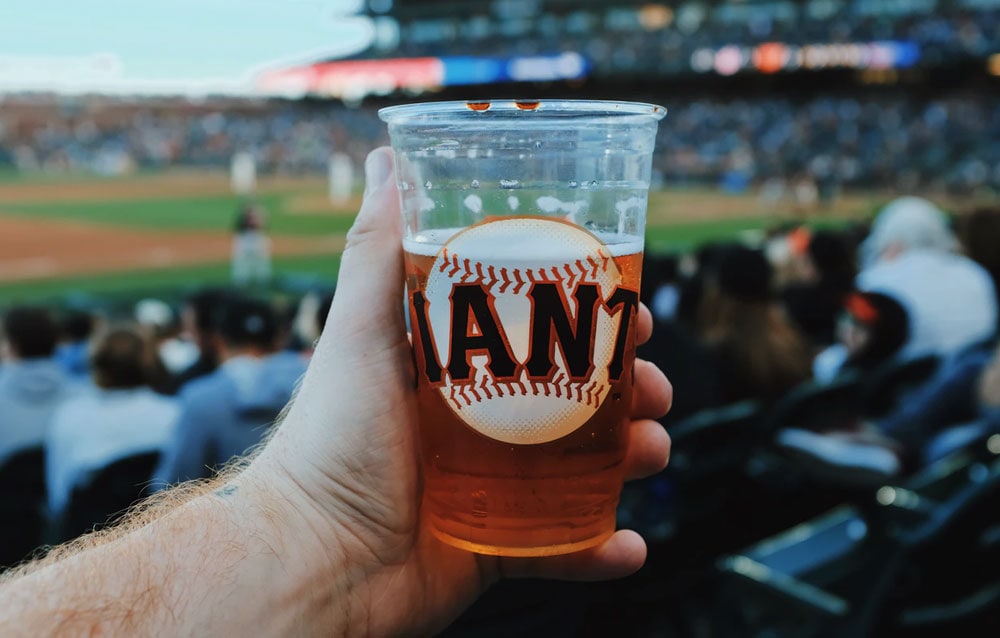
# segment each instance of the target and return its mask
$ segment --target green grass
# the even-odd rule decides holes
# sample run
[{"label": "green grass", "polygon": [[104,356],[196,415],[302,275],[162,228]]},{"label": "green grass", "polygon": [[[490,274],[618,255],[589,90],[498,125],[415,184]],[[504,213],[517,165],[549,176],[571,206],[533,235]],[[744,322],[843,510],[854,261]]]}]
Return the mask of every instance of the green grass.
[{"label": "green grass", "polygon": [[[742,232],[764,230],[774,226],[778,220],[772,218],[749,217],[738,219],[728,219],[654,226],[647,227],[646,236],[646,252],[657,253],[687,251],[709,241],[736,239]],[[848,221],[841,218],[829,218],[817,220],[811,220],[808,225],[815,228],[830,228],[844,225]]]},{"label": "green grass", "polygon": [[[110,196],[107,201],[37,202],[3,205],[3,196],[0,190],[0,214],[81,221],[120,227],[174,231],[231,232],[239,199],[231,195],[178,196],[169,198],[115,199]],[[780,221],[780,217],[761,217],[757,203],[752,196],[736,197],[697,191],[654,192],[650,198],[649,225],[647,229],[647,251],[655,253],[690,249],[706,241],[735,238],[743,231],[765,229]],[[230,275],[227,261],[194,266],[122,272],[0,284],[0,305],[20,301],[55,299],[64,295],[82,294],[123,298],[226,282]],[[313,184],[279,191],[268,191],[255,198],[267,209],[269,232],[273,235],[300,236],[319,236],[346,233],[353,219],[353,210],[334,210],[310,214],[295,211],[303,196],[314,200],[323,196],[322,186]],[[333,282],[339,266],[339,256],[310,256],[275,259],[275,272],[289,280],[305,281],[313,278]],[[121,180],[111,178],[87,177],[76,179],[39,175],[18,179],[0,170],[0,185],[18,183],[52,183],[54,188],[71,181],[107,181],[110,187]],[[696,220],[705,206],[718,207],[716,218],[697,221],[677,221],[686,218]],[[827,217],[815,225],[841,224],[842,220]]]},{"label": "green grass", "polygon": [[[137,294],[154,296],[176,290],[208,285],[223,285],[230,280],[230,268],[228,262],[216,263],[166,269],[142,270],[96,275],[38,280],[0,284],[0,305],[53,300],[68,294],[82,294],[98,296],[129,296]],[[321,282],[329,284],[335,283],[340,264],[340,255],[316,255],[308,256],[275,258],[273,264],[278,277],[285,280],[296,279]]]},{"label": "green grass", "polygon": [[[6,213],[24,216],[76,220],[131,228],[173,230],[230,231],[233,227],[239,200],[233,196],[206,196],[175,199],[160,199],[38,203],[12,205]],[[295,193],[269,193],[256,198],[268,211],[268,230],[274,234],[305,235],[344,233],[350,226],[354,216],[344,211],[323,214],[296,214],[289,211],[289,203]]]}]

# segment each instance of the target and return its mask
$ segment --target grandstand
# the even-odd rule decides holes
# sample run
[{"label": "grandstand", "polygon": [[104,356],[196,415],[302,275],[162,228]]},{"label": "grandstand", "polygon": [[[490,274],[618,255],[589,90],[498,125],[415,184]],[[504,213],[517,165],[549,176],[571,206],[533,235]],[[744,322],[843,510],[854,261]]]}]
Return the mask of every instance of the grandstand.
[{"label": "grandstand", "polygon": [[[60,326],[53,360],[88,385],[87,352],[104,333],[78,325],[128,323],[154,342],[162,360],[139,384],[171,398],[197,373],[211,373],[220,355],[207,344],[227,328],[219,315],[257,312],[275,325],[272,343],[278,379],[310,356],[333,292],[346,235],[361,202],[361,174],[368,151],[389,142],[378,108],[413,101],[517,96],[639,100],[666,106],[654,153],[642,298],[656,317],[654,338],[639,353],[664,369],[676,388],[673,411],[661,421],[675,441],[669,469],[625,488],[618,523],[641,532],[651,547],[642,571],[618,583],[582,585],[513,581],[499,585],[441,635],[844,636],[991,636],[1000,614],[997,501],[1000,470],[1000,353],[997,349],[1000,218],[1000,0],[690,0],[679,2],[548,0],[366,0],[348,17],[371,37],[358,51],[262,60],[233,84],[174,91],[122,71],[121,84],[0,86],[0,311],[33,306]],[[39,445],[4,457],[4,375],[14,364],[0,359],[0,494],[21,496],[0,507],[1,564],[12,564],[34,548],[106,520],[139,496],[132,486],[161,462],[160,447],[77,486],[80,519],[38,516],[47,494]],[[274,275],[248,284],[233,281],[233,242],[251,208],[262,214]],[[0,70],[35,53],[6,50],[0,23]],[[250,158],[251,176],[235,177],[238,156]],[[248,297],[272,308],[247,310]]]}]

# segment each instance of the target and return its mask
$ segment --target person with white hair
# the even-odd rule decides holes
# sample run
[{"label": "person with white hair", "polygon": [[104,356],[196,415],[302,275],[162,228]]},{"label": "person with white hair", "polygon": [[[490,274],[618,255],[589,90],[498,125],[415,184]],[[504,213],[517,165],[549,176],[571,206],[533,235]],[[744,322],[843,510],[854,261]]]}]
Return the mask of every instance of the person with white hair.
[{"label": "person with white hair", "polygon": [[957,252],[958,243],[943,212],[930,201],[916,197],[902,197],[888,204],[877,216],[869,236],[861,246],[862,269],[855,280],[859,290],[884,293],[898,299],[906,310],[910,321],[910,337],[902,353],[904,357],[928,354],[947,355],[994,336],[997,329],[997,300],[995,290],[987,271],[974,261]]}]

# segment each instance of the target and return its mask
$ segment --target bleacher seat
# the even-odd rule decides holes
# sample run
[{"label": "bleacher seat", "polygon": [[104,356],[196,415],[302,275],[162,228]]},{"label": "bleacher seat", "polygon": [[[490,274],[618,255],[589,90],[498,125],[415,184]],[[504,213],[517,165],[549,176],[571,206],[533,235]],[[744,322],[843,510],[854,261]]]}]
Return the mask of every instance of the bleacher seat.
[{"label": "bleacher seat", "polygon": [[0,468],[0,493],[4,494],[0,502],[0,568],[17,564],[41,544],[44,526],[43,510],[46,496],[44,472],[44,453],[42,448],[30,448],[13,454]]},{"label": "bleacher seat", "polygon": [[[1000,606],[1000,572],[994,570],[1000,558],[1000,514],[994,500],[1000,496],[1000,445],[948,457],[920,472],[902,486],[880,488],[869,507],[843,506],[718,562],[729,601],[738,613],[738,631],[745,635],[863,636],[897,635],[902,628],[941,625]],[[987,560],[984,547],[994,550],[986,567],[970,575],[977,562]]]},{"label": "bleacher seat", "polygon": [[997,424],[984,420],[979,420],[963,424],[957,424],[942,431],[935,435],[925,447],[924,452],[924,460],[926,464],[931,464],[937,461],[968,447],[982,442],[997,431]]},{"label": "bleacher seat", "polygon": [[150,479],[159,459],[159,452],[151,452],[123,458],[95,472],[87,484],[74,490],[67,511],[59,523],[59,540],[67,540],[95,529],[99,529],[116,520],[130,506],[145,495]]},{"label": "bleacher seat", "polygon": [[873,418],[883,417],[891,413],[906,394],[918,388],[931,379],[940,366],[940,358],[935,355],[926,355],[909,359],[889,361],[877,368],[865,379],[862,389],[863,410],[866,417]]},{"label": "bleacher seat", "polygon": [[801,428],[820,431],[831,428],[842,428],[858,417],[862,408],[860,392],[863,381],[861,374],[851,372],[841,375],[832,382],[825,384],[810,382],[802,383],[774,405],[768,418],[768,432],[773,433],[787,427]]},{"label": "bleacher seat", "polygon": [[761,404],[754,401],[744,401],[738,403],[701,411],[667,428],[673,442],[670,468],[672,473],[685,473],[692,477],[704,476],[745,460],[751,445],[765,443],[765,439],[755,440],[761,437],[760,424],[762,416]]}]

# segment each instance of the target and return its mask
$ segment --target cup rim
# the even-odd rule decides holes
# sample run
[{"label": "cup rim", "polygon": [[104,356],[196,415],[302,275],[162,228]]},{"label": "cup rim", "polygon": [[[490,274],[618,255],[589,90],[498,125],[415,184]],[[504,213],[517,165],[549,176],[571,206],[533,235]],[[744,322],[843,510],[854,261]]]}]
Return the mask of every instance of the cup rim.
[{"label": "cup rim", "polygon": [[503,119],[522,118],[534,120],[568,118],[613,118],[643,116],[661,120],[667,113],[666,107],[649,103],[611,100],[558,99],[552,100],[538,99],[470,100],[434,101],[396,105],[382,108],[377,112],[380,119],[389,124],[426,123],[482,121],[488,119]]}]

